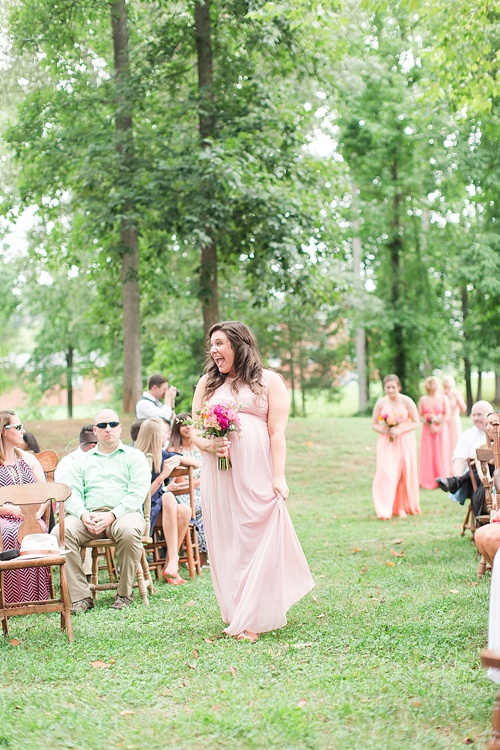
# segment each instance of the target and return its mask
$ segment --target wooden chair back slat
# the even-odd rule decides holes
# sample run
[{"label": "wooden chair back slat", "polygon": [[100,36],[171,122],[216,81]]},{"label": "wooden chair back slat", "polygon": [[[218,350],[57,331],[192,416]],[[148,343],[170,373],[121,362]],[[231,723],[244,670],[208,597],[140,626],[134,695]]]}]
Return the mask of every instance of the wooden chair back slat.
[{"label": "wooden chair back slat", "polygon": [[56,452],[52,450],[46,450],[39,453],[35,453],[33,454],[37,459],[41,465],[44,471],[46,478],[46,482],[54,482],[54,473],[56,468],[58,464],[58,456]]},{"label": "wooden chair back slat", "polygon": [[[24,518],[18,530],[18,537],[19,543],[28,534],[43,533],[43,528],[36,517],[39,507],[48,500],[55,500],[59,506],[59,517],[64,518],[64,503],[71,494],[71,488],[64,484],[52,482],[50,483],[39,483],[20,485],[11,485],[0,488],[0,506],[9,503],[20,506],[23,510]],[[64,520],[61,527],[60,546],[64,547],[65,540],[64,535]]]}]

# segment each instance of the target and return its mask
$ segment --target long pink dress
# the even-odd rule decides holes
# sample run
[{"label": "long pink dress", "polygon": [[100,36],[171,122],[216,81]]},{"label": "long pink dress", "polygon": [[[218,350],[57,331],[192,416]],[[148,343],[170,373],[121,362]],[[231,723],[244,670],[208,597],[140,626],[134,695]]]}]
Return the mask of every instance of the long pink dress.
[{"label": "long pink dress", "polygon": [[[415,432],[411,431],[395,437],[391,442],[389,435],[379,434],[376,450],[376,470],[372,487],[372,494],[377,517],[386,519],[392,516],[421,513],[419,495],[419,487],[417,467],[417,448]],[[408,409],[402,403],[394,412],[399,424],[410,421]]]},{"label": "long pink dress", "polygon": [[[438,488],[435,477],[447,477],[451,475],[451,457],[449,443],[449,432],[447,423],[442,423],[438,432],[431,434],[429,425],[424,422],[422,429],[420,447],[419,474],[421,488],[432,489]],[[443,417],[444,413],[444,406],[441,401],[430,406],[425,396],[422,405],[424,417],[432,415]]]},{"label": "long pink dress", "polygon": [[[234,636],[246,630],[258,633],[270,631],[286,625],[286,611],[315,586],[307,562],[294,529],[284,501],[272,492],[272,462],[267,424],[268,403],[266,392],[258,399],[247,385],[238,384],[239,394],[231,393],[230,380],[226,380],[210,398],[208,403],[236,402],[240,405],[241,437],[233,432],[228,434],[231,441],[230,454],[232,468],[226,471],[218,469],[217,457],[208,453],[204,454],[201,488],[204,523],[213,584],[223,620],[228,626],[224,632]],[[264,370],[263,381],[266,388],[272,373]]]}]

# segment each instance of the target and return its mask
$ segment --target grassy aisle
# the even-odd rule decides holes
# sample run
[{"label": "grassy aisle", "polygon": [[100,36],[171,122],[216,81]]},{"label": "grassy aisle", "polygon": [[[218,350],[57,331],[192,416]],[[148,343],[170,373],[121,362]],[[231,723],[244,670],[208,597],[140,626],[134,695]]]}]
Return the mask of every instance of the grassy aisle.
[{"label": "grassy aisle", "polygon": [[58,630],[55,615],[12,619],[11,636],[21,642],[15,646],[0,638],[3,672],[0,707],[0,748],[66,749],[95,750],[105,747],[156,750],[177,746],[187,750],[229,748],[233,750],[327,750],[427,750],[463,747],[465,742],[483,750],[487,745],[495,688],[479,665],[479,653],[486,639],[489,579],[476,583],[477,561],[470,541],[459,534],[464,511],[439,491],[421,493],[422,516],[382,523],[375,519],[370,494],[374,465],[375,436],[366,419],[345,419],[293,421],[289,428],[288,480],[292,490],[289,507],[316,581],[316,589],[290,611],[287,628],[264,636],[254,645],[221,637],[222,627],[208,574],[179,589],[160,583],[148,611],[138,602],[122,613],[108,609],[112,596],[101,595],[96,609],[74,619],[75,641],[71,646]]}]

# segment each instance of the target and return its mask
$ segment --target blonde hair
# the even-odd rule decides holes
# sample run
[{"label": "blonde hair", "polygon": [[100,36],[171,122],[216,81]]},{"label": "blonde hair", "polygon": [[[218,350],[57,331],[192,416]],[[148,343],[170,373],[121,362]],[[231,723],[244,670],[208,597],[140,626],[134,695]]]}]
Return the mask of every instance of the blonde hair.
[{"label": "blonde hair", "polygon": [[439,381],[437,377],[435,376],[430,376],[425,379],[424,383],[425,389],[428,394],[429,390],[429,386],[432,381],[436,382],[436,387],[439,388]]},{"label": "blonde hair", "polygon": [[1,410],[0,413],[0,463],[5,463],[5,453],[2,436],[3,428],[11,422],[11,417],[15,416],[15,412],[10,410]]},{"label": "blonde hair", "polygon": [[159,474],[161,472],[163,440],[162,438],[163,424],[163,420],[157,417],[152,417],[144,420],[141,425],[139,431],[134,447],[146,454],[150,453],[153,458],[153,463],[154,471]]},{"label": "blonde hair", "polygon": [[449,388],[454,388],[455,386],[455,379],[452,375],[447,375],[442,378],[442,382],[443,386],[447,384],[451,387]]}]

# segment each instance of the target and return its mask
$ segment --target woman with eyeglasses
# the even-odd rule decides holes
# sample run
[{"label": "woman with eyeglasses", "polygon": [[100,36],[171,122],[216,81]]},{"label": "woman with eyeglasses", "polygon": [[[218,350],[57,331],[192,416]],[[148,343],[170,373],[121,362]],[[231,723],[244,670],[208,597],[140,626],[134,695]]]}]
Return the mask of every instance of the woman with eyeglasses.
[{"label": "woman with eyeglasses", "polygon": [[[23,426],[14,411],[4,410],[0,412],[0,486],[22,485],[45,481],[44,472],[40,464],[33,454],[23,450],[24,437]],[[8,571],[4,572],[4,597],[6,603],[40,601],[50,598],[50,587],[49,570],[45,568],[30,568],[22,570]],[[18,530],[24,516],[20,507],[13,504],[0,505],[0,527],[3,550],[19,548]],[[37,514],[40,521],[41,531],[48,531],[42,518],[46,506],[41,506]]]}]

